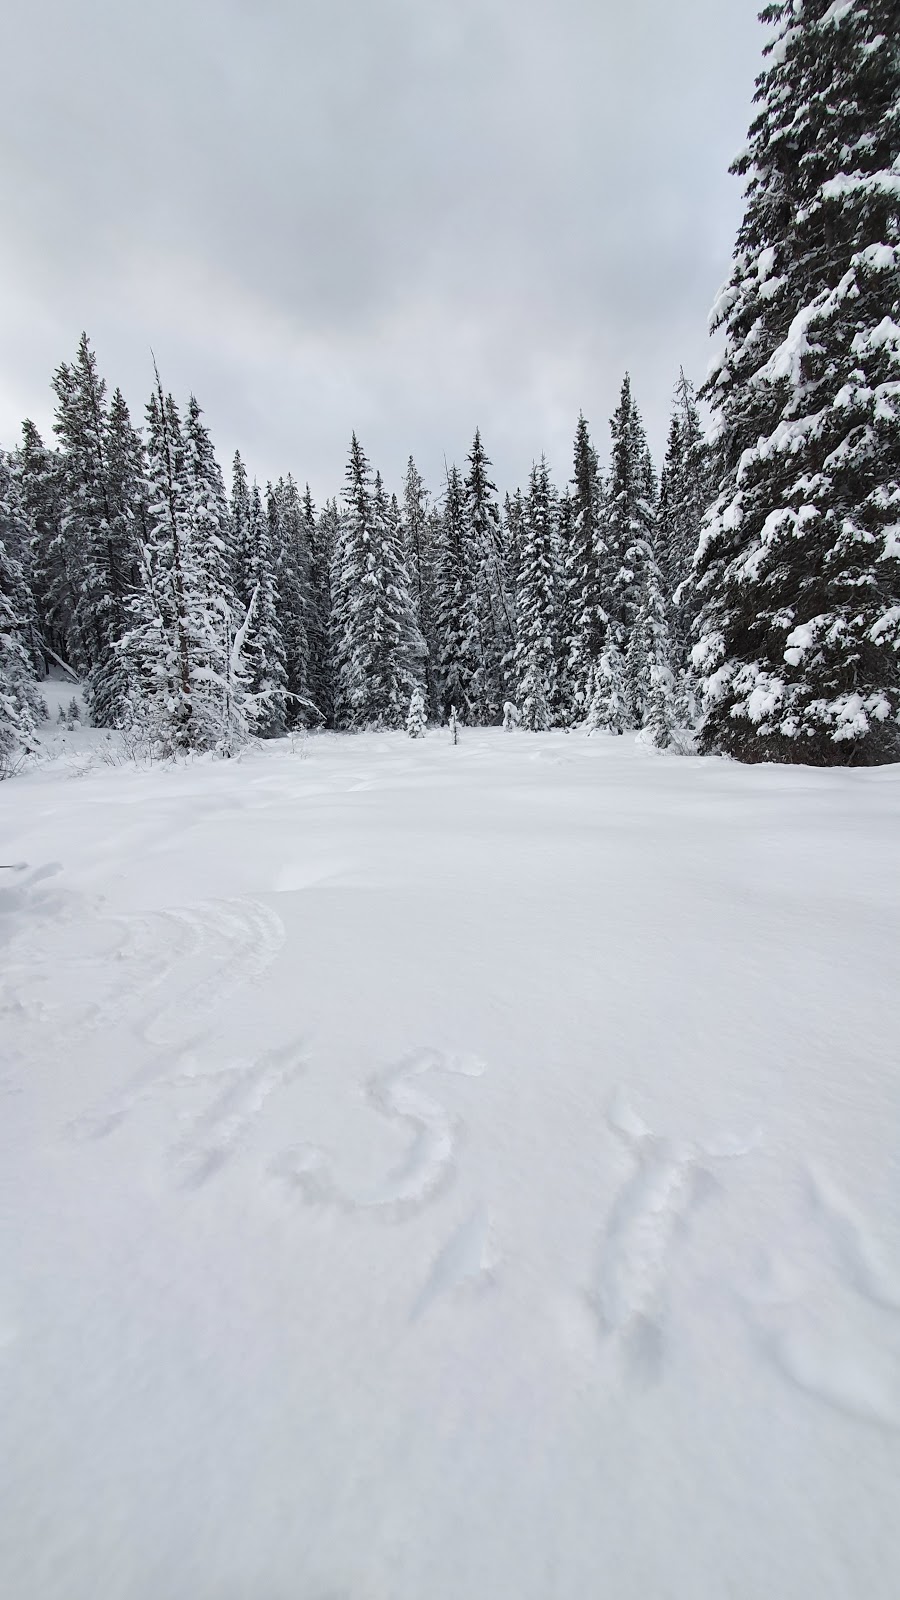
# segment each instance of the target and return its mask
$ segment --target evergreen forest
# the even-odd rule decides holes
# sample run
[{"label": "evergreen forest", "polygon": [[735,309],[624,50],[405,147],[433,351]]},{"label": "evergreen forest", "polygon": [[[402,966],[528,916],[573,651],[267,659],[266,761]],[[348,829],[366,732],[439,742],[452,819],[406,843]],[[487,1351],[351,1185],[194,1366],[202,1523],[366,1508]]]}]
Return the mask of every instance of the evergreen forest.
[{"label": "evergreen forest", "polygon": [[677,374],[664,460],[652,461],[638,400],[626,373],[608,430],[577,417],[569,481],[553,483],[546,460],[535,461],[526,484],[499,490],[480,430],[440,484],[426,485],[411,456],[402,484],[387,485],[354,432],[342,485],[320,506],[292,473],[260,485],[239,453],[221,464],[196,397],[175,400],[157,371],[141,417],[107,384],[86,334],[53,375],[54,439],[25,420],[20,441],[0,453],[0,771],[10,771],[34,743],[47,669],[67,669],[84,684],[91,720],[161,757],[199,750],[233,755],[244,741],[308,728],[424,730],[427,722],[644,732],[646,742],[758,761],[871,765],[900,760],[900,61],[895,0],[776,0],[762,15],[770,28],[746,147],[732,169],[745,185],[745,206],[729,276],[710,317],[718,352],[702,385]]}]

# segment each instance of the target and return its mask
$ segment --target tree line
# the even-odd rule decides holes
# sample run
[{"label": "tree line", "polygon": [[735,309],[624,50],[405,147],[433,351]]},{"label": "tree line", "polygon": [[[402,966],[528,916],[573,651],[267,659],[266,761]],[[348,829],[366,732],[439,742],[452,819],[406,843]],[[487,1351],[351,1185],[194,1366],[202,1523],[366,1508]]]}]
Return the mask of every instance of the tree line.
[{"label": "tree line", "polygon": [[462,469],[451,465],[440,497],[432,497],[410,457],[401,498],[389,492],[353,435],[342,496],[318,508],[290,475],[260,489],[236,453],[228,491],[196,398],[181,411],[158,377],[139,433],[119,389],[110,397],[85,334],[74,359],[54,374],[56,444],[50,448],[26,420],[21,447],[0,464],[8,556],[16,565],[20,682],[39,677],[55,656],[81,677],[95,726],[137,729],[161,752],[212,748],[228,754],[245,736],[276,737],[296,727],[393,728],[404,726],[412,697],[420,689],[427,719],[489,724],[511,716],[529,730],[580,723],[620,730],[649,724],[661,744],[671,737],[679,682],[686,681],[689,628],[677,595],[689,567],[709,486],[709,457],[690,384],[679,381],[665,466],[658,482],[627,376],[611,426],[612,460],[603,473],[584,418],[577,421],[572,480],[560,494],[542,458],[523,489],[500,500],[478,429]]},{"label": "tree line", "polygon": [[290,475],[261,489],[236,455],[227,488],[196,398],[180,410],[157,376],[142,429],[135,428],[120,390],[109,396],[86,336],[56,374],[53,446],[26,420],[18,449],[0,453],[0,759],[34,736],[38,679],[55,655],[82,677],[95,724],[134,730],[163,753],[206,748],[230,754],[246,736],[274,737],[294,727],[402,727],[415,700],[416,718],[547,728],[638,729],[664,747],[677,727],[696,727],[699,747],[744,759],[868,764],[900,759],[900,70],[894,0],[778,0],[761,14],[773,30],[759,75],[748,145],[733,169],[746,180],[746,202],[731,273],[712,314],[724,343],[703,389],[714,424],[703,431],[694,390],[682,373],[676,387],[665,459],[657,476],[627,375],[611,422],[609,458],[604,468],[583,416],[576,425],[571,480],[556,488],[542,458],[523,487],[500,499],[479,430],[462,466],[451,466],[435,497],[410,459],[401,495],[390,493],[353,435],[342,494],[318,508]]}]

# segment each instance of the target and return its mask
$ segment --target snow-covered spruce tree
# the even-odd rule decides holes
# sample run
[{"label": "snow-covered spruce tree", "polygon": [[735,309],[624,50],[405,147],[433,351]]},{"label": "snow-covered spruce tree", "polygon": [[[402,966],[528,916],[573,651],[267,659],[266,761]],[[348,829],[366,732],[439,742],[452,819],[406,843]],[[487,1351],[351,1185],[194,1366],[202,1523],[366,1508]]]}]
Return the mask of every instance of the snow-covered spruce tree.
[{"label": "snow-covered spruce tree", "polygon": [[354,433],[351,442],[344,501],[333,565],[332,587],[336,685],[336,719],[339,726],[351,729],[403,726],[409,697],[417,679],[418,638],[401,547],[400,516],[386,495],[379,475],[374,480],[365,454]]},{"label": "snow-covered spruce tree", "polygon": [[120,388],[115,388],[110,402],[106,438],[106,457],[112,533],[122,559],[126,558],[130,565],[123,565],[126,586],[135,580],[137,568],[137,549],[146,519],[146,468],[144,448],[139,431],[132,424],[128,407]]},{"label": "snow-covered spruce tree", "polygon": [[232,524],[222,473],[197,399],[191,395],[183,428],[182,491],[186,561],[194,635],[193,663],[195,737],[200,748],[212,747],[224,756],[233,756],[246,740],[255,721],[255,704],[250,693],[248,666],[245,655],[247,637],[255,610],[255,596],[245,604],[235,593]]},{"label": "snow-covered spruce tree", "polygon": [[559,653],[557,629],[557,606],[554,540],[556,506],[546,461],[544,457],[532,468],[524,509],[518,591],[518,627],[515,658],[516,672],[516,702],[520,709],[521,725],[528,730],[542,731],[550,727],[556,694]]},{"label": "snow-covered spruce tree", "polygon": [[9,774],[19,751],[32,747],[39,714],[39,697],[35,679],[34,606],[22,559],[27,554],[30,532],[28,517],[13,470],[12,459],[0,450],[0,778]]},{"label": "snow-covered spruce tree", "polygon": [[713,325],[724,330],[725,346],[706,391],[715,410],[723,477],[697,554],[698,593],[703,606],[694,653],[708,702],[700,746],[746,759],[868,765],[900,759],[900,184],[900,57],[896,0],[778,0],[761,15],[778,29],[757,84],[758,111],[735,170],[747,178],[746,203],[730,279],[713,310]]},{"label": "snow-covered spruce tree", "polygon": [[624,690],[628,722],[631,727],[641,728],[647,725],[652,704],[655,723],[662,727],[663,710],[668,719],[667,726],[674,726],[674,709],[672,703],[674,679],[671,664],[671,644],[666,602],[660,572],[652,554],[645,566],[640,607],[632,629],[625,658]]},{"label": "snow-covered spruce tree", "polygon": [[147,407],[147,522],[141,551],[139,580],[129,602],[132,625],[116,647],[129,693],[122,724],[141,730],[156,751],[168,755],[202,746],[194,699],[194,676],[202,628],[193,558],[189,545],[184,478],[184,446],[180,418],[171,396],[164,396],[157,372],[155,388]]},{"label": "snow-covered spruce tree", "polygon": [[410,456],[405,477],[402,514],[403,544],[415,622],[427,650],[423,663],[427,704],[434,713],[438,712],[438,691],[435,667],[438,651],[434,619],[434,556],[432,541],[434,525],[430,516],[429,495],[412,457]]},{"label": "snow-covered spruce tree", "polygon": [[58,538],[65,547],[64,560],[75,592],[68,654],[78,656],[77,665],[87,676],[86,691],[93,721],[99,726],[115,726],[127,707],[129,687],[123,672],[124,660],[118,646],[128,628],[128,600],[136,580],[138,553],[135,507],[129,500],[143,480],[140,446],[119,391],[112,409],[106,406],[106,390],[86,335],[82,334],[74,366],[61,365],[52,379],[57,401],[54,428],[60,442],[62,511]]},{"label": "snow-covered spruce tree", "polygon": [[195,396],[190,395],[183,428],[184,451],[183,470],[185,509],[190,525],[192,542],[195,548],[198,573],[206,600],[210,607],[220,611],[223,598],[232,611],[237,607],[234,585],[234,555],[232,545],[232,525],[222,472],[215,455],[208,429],[202,419],[203,413]]},{"label": "snow-covered spruce tree", "polygon": [[574,627],[566,576],[573,530],[574,508],[568,486],[561,495],[553,494],[554,513],[553,528],[555,618],[554,640],[556,649],[555,687],[551,701],[551,718],[553,725],[566,726],[579,720],[574,708],[574,695],[568,665]]},{"label": "snow-covered spruce tree", "polygon": [[286,479],[280,478],[275,486],[267,485],[266,501],[270,546],[273,553],[279,610],[279,626],[284,649],[286,704],[286,724],[288,728],[306,727],[319,720],[309,696],[309,645],[307,629],[309,582],[309,554],[306,525],[299,492],[291,475]]},{"label": "snow-covered spruce tree", "polygon": [[537,661],[532,656],[528,661],[520,679],[518,686],[522,704],[519,726],[534,732],[548,731],[552,725],[551,705],[547,695],[545,678]]},{"label": "snow-covered spruce tree", "polygon": [[605,546],[603,608],[608,616],[614,642],[624,653],[642,600],[645,569],[653,557],[655,481],[643,424],[633,398],[630,377],[626,374],[622,386],[619,405],[611,421],[612,443],[609,490],[603,536]]},{"label": "snow-covered spruce tree", "polygon": [[19,574],[8,557],[2,539],[0,539],[0,778],[8,776],[13,769],[18,752],[32,748],[39,716],[39,697],[27,651],[22,642],[22,629],[20,620],[7,593],[7,588],[15,589],[18,585]]},{"label": "snow-covered spruce tree", "polygon": [[213,690],[218,689],[217,712],[214,722],[216,730],[215,749],[219,755],[229,758],[237,754],[250,737],[255,720],[256,704],[250,693],[246,644],[255,609],[257,596],[254,592],[246,609],[235,596],[233,607],[223,600],[221,604],[221,628],[225,645],[223,674],[220,682],[213,681]]},{"label": "snow-covered spruce tree", "polygon": [[714,498],[713,453],[702,431],[694,390],[682,370],[675,390],[665,460],[660,479],[656,550],[664,585],[672,601],[672,655],[682,669],[688,665],[691,643],[691,625],[695,609],[695,589],[691,581],[692,565],[704,516]]},{"label": "snow-covered spruce tree", "polygon": [[232,462],[232,480],[229,507],[229,547],[232,570],[232,584],[238,600],[245,608],[249,603],[253,589],[252,576],[252,544],[250,528],[250,488],[245,465],[239,451],[236,451]]},{"label": "snow-covered spruce tree", "polygon": [[565,581],[570,631],[567,667],[567,674],[571,688],[573,719],[583,718],[589,703],[589,689],[606,635],[607,618],[603,603],[603,564],[606,554],[603,533],[603,486],[596,455],[584,416],[580,414],[576,430],[572,487],[572,523],[565,564]]},{"label": "snow-covered spruce tree", "polygon": [[17,574],[15,587],[7,590],[17,621],[18,636],[25,650],[31,674],[42,679],[45,669],[44,648],[34,596],[32,575],[35,540],[34,524],[29,513],[16,456],[0,450],[0,528],[11,571]]},{"label": "snow-covered spruce tree", "polygon": [[424,638],[427,652],[426,664],[426,704],[430,716],[440,721],[445,711],[442,700],[440,668],[441,652],[441,636],[438,615],[439,554],[443,537],[443,523],[444,509],[442,501],[430,497],[427,517],[426,538],[428,557],[428,569],[427,632]]},{"label": "snow-covered spruce tree", "polygon": [[625,687],[625,661],[610,631],[592,675],[591,696],[584,725],[588,732],[601,731],[622,734],[629,721],[629,712]]},{"label": "snow-covered spruce tree", "polygon": [[418,624],[424,633],[423,621],[428,581],[427,522],[428,512],[428,493],[411,455],[408,460],[404,486],[403,525],[405,556],[409,575],[411,595]]},{"label": "snow-covered spruce tree", "polygon": [[668,748],[673,742],[676,726],[676,714],[674,693],[675,685],[674,676],[670,668],[652,664],[650,670],[650,681],[643,725],[644,737],[658,749]]},{"label": "snow-covered spruce tree", "polygon": [[480,641],[476,587],[476,556],[466,513],[464,489],[459,469],[454,465],[449,468],[435,561],[435,626],[438,642],[437,672],[441,713],[447,717],[455,704],[466,721],[473,722],[478,718],[481,674]]},{"label": "snow-covered spruce tree", "polygon": [[522,539],[521,533],[524,516],[524,499],[521,489],[517,488],[511,496],[508,492],[504,498],[503,527],[504,557],[504,569],[506,588],[510,603],[510,614],[514,638],[517,633],[517,594],[520,556]]},{"label": "snow-covered spruce tree", "polygon": [[302,514],[305,540],[308,553],[308,586],[306,623],[309,658],[307,694],[316,710],[311,720],[331,725],[334,714],[333,677],[330,645],[332,530],[337,521],[336,510],[317,517],[308,483],[302,499]]},{"label": "snow-covered spruce tree", "polygon": [[[89,447],[78,451],[76,445],[84,431],[76,414],[75,379],[70,367],[63,363],[54,376],[53,385],[57,392],[57,411],[67,411],[64,427],[77,437],[71,440],[63,435],[53,456],[55,465],[57,515],[49,544],[36,553],[38,589],[62,638],[61,652],[80,677],[86,679],[102,647],[83,592],[88,565],[84,510],[97,502],[95,458]],[[53,429],[58,435],[61,418],[57,418]],[[103,512],[98,510],[94,520],[99,523]],[[106,399],[104,384],[101,399]]]},{"label": "snow-covered spruce tree", "polygon": [[489,475],[491,465],[477,428],[468,458],[468,469],[465,480],[465,505],[471,545],[476,563],[475,583],[481,664],[477,687],[478,721],[498,722],[507,690],[515,641],[511,600],[506,586],[502,527],[496,487]]},{"label": "snow-covered spruce tree", "polygon": [[656,549],[662,575],[669,592],[673,593],[680,583],[690,574],[704,516],[714,496],[713,452],[703,433],[694,388],[681,370],[674,392],[666,454],[660,478]]},{"label": "snow-covered spruce tree", "polygon": [[45,445],[34,423],[27,418],[22,424],[22,442],[16,454],[16,473],[31,531],[30,574],[38,626],[43,646],[65,659],[70,646],[77,588],[75,572],[70,570],[60,538],[61,511],[61,462],[59,454]]},{"label": "snow-covered spruce tree", "polygon": [[417,623],[404,552],[401,511],[395,495],[387,496],[380,473],[376,472],[373,490],[373,507],[380,559],[380,579],[384,621],[382,631],[381,688],[385,709],[383,719],[385,726],[402,727],[406,707],[413,687],[425,681],[426,644]]},{"label": "snow-covered spruce tree", "polygon": [[424,688],[417,684],[412,693],[406,724],[406,731],[409,737],[414,738],[424,737],[426,732],[426,709]]},{"label": "snow-covered spruce tree", "polygon": [[277,737],[285,732],[287,704],[284,642],[280,622],[280,609],[276,569],[276,553],[272,547],[270,524],[263,506],[258,484],[254,482],[250,491],[246,551],[249,594],[248,605],[253,604],[246,642],[247,681],[252,702],[251,729],[256,736],[263,738]]},{"label": "snow-covered spruce tree", "polygon": [[212,538],[212,529],[222,518],[221,489],[199,408],[195,403],[184,426],[171,395],[164,395],[157,372],[156,387],[147,408],[147,515],[140,556],[140,579],[129,603],[132,626],[118,647],[129,686],[130,727],[155,753],[165,756],[212,748],[231,755],[247,734],[250,710],[242,648],[246,635],[246,608],[235,602],[222,546]]},{"label": "snow-covered spruce tree", "polygon": [[357,626],[371,537],[371,468],[354,431],[350,448],[343,505],[333,540],[330,579],[331,606],[330,619],[330,650],[333,663],[333,698],[335,727],[345,730],[366,725],[365,679],[369,664],[369,642]]},{"label": "snow-covered spruce tree", "polygon": [[128,601],[138,580],[138,552],[146,518],[146,481],[143,443],[137,430],[132,426],[129,411],[121,390],[116,388],[111,399],[106,420],[106,476],[109,523],[105,549],[100,556],[101,581],[98,587],[108,619],[105,667],[93,673],[88,685],[92,721],[99,726],[119,726],[129,700],[130,686],[118,646],[128,627]]},{"label": "snow-covered spruce tree", "polygon": [[338,708],[341,697],[339,674],[339,658],[341,641],[344,636],[342,590],[340,582],[340,569],[343,546],[341,532],[342,500],[332,496],[326,499],[317,519],[317,528],[322,552],[327,553],[329,609],[328,616],[328,660],[331,707],[330,726],[337,728],[343,726]]}]

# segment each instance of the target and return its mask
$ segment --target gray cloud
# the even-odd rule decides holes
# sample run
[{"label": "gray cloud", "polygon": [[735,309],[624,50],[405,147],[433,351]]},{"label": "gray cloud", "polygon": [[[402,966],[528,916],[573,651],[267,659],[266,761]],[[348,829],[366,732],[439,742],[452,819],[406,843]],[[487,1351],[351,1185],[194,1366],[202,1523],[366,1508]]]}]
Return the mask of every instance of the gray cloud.
[{"label": "gray cloud", "polygon": [[238,444],[261,477],[292,469],[321,495],[339,487],[351,427],[394,485],[411,451],[435,489],[446,457],[461,457],[478,422],[504,486],[520,481],[543,448],[564,480],[577,410],[584,408],[601,451],[626,364],[659,450],[678,364],[701,377],[707,364],[705,314],[727,266],[742,197],[726,168],[745,134],[763,34],[748,0],[358,0],[77,0],[29,0],[5,24],[7,71],[0,109],[4,226],[0,254],[0,325],[6,357],[0,383],[0,439],[12,444],[22,414],[50,423],[49,374],[87,327],[105,375],[139,412],[149,387],[151,345],[175,394],[197,391],[224,460]]}]

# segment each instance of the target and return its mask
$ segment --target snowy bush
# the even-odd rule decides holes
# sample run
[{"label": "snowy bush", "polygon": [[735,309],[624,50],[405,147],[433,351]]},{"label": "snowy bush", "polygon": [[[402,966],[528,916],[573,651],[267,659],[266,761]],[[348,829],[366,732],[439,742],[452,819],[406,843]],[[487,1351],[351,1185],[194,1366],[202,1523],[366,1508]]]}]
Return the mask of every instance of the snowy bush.
[{"label": "snowy bush", "polygon": [[412,694],[406,724],[406,732],[410,738],[417,738],[424,737],[426,730],[426,715],[424,689],[418,684]]}]

